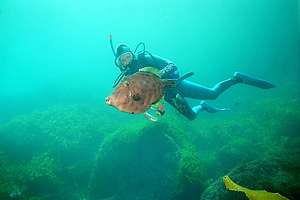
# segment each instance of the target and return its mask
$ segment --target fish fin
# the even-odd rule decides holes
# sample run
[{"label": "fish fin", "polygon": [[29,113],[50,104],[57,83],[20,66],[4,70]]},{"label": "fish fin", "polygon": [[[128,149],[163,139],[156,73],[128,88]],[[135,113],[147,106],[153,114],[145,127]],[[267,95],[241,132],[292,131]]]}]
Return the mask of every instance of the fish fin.
[{"label": "fish fin", "polygon": [[152,122],[157,122],[158,120],[158,118],[154,116],[147,112],[145,112],[144,115],[146,118],[147,119]]},{"label": "fish fin", "polygon": [[156,101],[152,102],[152,105],[154,105],[158,103],[161,99],[157,99]]}]

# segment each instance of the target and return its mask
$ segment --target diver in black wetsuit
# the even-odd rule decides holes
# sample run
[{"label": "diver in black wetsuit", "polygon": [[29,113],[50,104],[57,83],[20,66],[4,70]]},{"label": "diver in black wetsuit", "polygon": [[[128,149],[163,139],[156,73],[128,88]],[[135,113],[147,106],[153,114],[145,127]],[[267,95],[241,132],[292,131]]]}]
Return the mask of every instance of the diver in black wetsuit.
[{"label": "diver in black wetsuit", "polygon": [[[216,113],[214,112],[229,110],[224,108],[216,108],[209,105],[203,100],[210,99],[215,99],[227,89],[232,86],[238,83],[243,83],[264,89],[274,88],[274,85],[264,80],[258,79],[235,71],[232,78],[219,82],[212,88],[208,88],[199,84],[186,80],[181,81],[176,88],[167,89],[164,97],[166,101],[174,107],[182,114],[189,119],[192,120],[196,118],[200,111],[206,111],[210,113]],[[160,71],[161,78],[166,79],[178,79],[180,76],[178,69],[174,63],[169,60],[152,54],[145,50],[145,46],[144,43],[140,43],[133,53],[127,44],[119,44],[115,51],[113,47],[111,37],[110,39],[111,47],[114,53],[116,66],[120,69],[121,73],[115,82],[114,86],[116,86],[121,79],[125,76],[133,74],[143,67],[153,67],[159,69]],[[185,97],[202,100],[198,106],[191,107],[186,100]],[[143,50],[138,52],[135,51],[141,46],[143,46]]]}]

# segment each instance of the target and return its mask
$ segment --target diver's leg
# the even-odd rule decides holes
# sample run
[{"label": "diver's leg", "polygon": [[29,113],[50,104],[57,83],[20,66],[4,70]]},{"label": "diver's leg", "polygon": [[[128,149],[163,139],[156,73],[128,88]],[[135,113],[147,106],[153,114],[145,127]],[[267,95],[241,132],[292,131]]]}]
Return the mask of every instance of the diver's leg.
[{"label": "diver's leg", "polygon": [[184,80],[178,84],[178,89],[179,93],[186,97],[197,99],[215,99],[226,90],[230,87],[238,83],[243,83],[254,86],[264,89],[268,89],[274,87],[274,85],[264,80],[259,79],[252,77],[248,75],[237,72],[235,72],[233,76],[233,77],[218,83],[212,88],[208,88],[199,84],[190,81]]},{"label": "diver's leg", "polygon": [[176,97],[172,98],[165,98],[165,100],[173,106],[173,107],[187,118],[190,120],[194,120],[195,119],[197,115],[201,110],[195,110],[195,111],[191,108],[186,100],[181,95],[177,94]]},{"label": "diver's leg", "polygon": [[179,93],[183,95],[185,97],[197,99],[216,99],[220,94],[233,85],[237,84],[238,82],[237,80],[233,79],[228,79],[226,80],[221,82],[217,84],[212,88],[209,88],[196,83],[190,81],[184,80],[177,86]]}]

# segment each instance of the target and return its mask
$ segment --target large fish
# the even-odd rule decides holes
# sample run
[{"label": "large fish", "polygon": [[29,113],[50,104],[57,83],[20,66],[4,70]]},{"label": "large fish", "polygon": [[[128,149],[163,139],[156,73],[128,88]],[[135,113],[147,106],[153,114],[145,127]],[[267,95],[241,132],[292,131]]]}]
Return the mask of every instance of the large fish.
[{"label": "large fish", "polygon": [[133,114],[144,113],[154,104],[158,102],[164,95],[165,88],[169,88],[176,87],[177,84],[184,79],[194,74],[191,72],[183,76],[179,79],[161,79],[159,75],[149,68],[145,68],[140,71],[126,77],[122,80],[113,92],[112,95],[106,98],[106,104],[110,105],[116,108],[121,111]]}]

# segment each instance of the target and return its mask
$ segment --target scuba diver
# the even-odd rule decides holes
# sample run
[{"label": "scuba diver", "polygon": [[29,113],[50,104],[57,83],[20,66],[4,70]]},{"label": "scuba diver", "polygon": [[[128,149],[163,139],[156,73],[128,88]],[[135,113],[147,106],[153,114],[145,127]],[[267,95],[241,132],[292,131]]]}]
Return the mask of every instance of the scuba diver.
[{"label": "scuba diver", "polygon": [[[275,86],[271,83],[236,71],[231,78],[217,83],[214,87],[210,88],[201,85],[187,80],[182,81],[174,88],[166,89],[164,97],[164,100],[173,106],[177,110],[187,118],[193,121],[201,111],[212,113],[229,110],[225,108],[218,108],[208,105],[204,100],[211,100],[215,99],[226,90],[235,84],[242,83],[264,89],[269,89]],[[142,68],[151,66],[159,70],[160,77],[163,79],[178,79],[180,76],[177,66],[172,61],[150,53],[145,48],[145,44],[141,42],[136,47],[134,51],[131,50],[127,44],[121,43],[114,50],[111,34],[110,37],[110,45],[115,57],[115,63],[121,72],[115,81],[114,88],[120,81],[125,76],[131,75],[137,72]],[[190,106],[185,98],[189,98],[202,100],[200,104],[193,107]],[[146,117],[148,116],[152,117],[150,113],[146,113]],[[158,113],[163,114],[160,108]],[[136,51],[142,46],[142,50]]]}]

